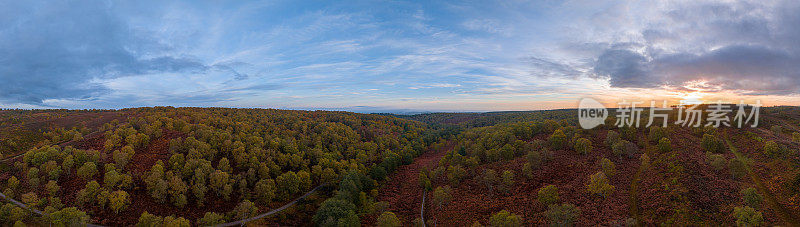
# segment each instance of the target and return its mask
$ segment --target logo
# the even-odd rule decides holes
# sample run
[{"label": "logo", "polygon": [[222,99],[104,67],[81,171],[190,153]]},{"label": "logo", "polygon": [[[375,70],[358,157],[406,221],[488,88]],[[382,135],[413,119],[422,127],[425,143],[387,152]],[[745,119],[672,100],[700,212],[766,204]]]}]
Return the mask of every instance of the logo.
[{"label": "logo", "polygon": [[590,98],[584,98],[580,100],[578,107],[578,118],[580,126],[584,129],[591,129],[605,123],[605,119],[608,117],[608,110],[602,104],[595,100]]}]

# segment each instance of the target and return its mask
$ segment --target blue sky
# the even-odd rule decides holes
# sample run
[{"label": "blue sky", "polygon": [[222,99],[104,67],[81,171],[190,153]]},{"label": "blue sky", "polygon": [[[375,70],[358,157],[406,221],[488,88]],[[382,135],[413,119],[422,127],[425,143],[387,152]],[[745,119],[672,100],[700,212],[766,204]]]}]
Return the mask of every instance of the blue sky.
[{"label": "blue sky", "polygon": [[117,108],[161,105],[283,108],[292,109],[340,109],[366,112],[388,110],[467,111],[526,110],[573,107],[580,97],[597,97],[610,103],[621,97],[679,98],[687,96],[716,97],[740,97],[766,99],[775,104],[798,103],[797,95],[800,90],[800,57],[798,4],[790,1],[763,2],[729,1],[499,1],[192,1],[0,1],[0,47],[0,108]]}]

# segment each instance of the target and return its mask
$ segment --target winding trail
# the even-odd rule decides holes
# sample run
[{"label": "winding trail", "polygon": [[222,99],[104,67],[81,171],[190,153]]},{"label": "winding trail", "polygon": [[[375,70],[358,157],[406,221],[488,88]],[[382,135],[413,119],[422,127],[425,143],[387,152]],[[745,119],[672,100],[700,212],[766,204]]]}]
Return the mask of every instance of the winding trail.
[{"label": "winding trail", "polygon": [[798,220],[798,217],[794,216],[791,211],[784,206],[777,200],[775,195],[765,186],[762,180],[758,175],[754,173],[747,161],[746,156],[738,151],[738,150],[731,141],[726,134],[726,143],[730,151],[735,155],[736,159],[740,160],[744,165],[747,173],[755,185],[757,189],[764,197],[767,204],[774,209],[785,222],[790,226],[800,226],[800,220]]},{"label": "winding trail", "polygon": [[[419,185],[419,173],[424,169],[432,169],[438,166],[439,161],[454,144],[450,143],[440,149],[428,152],[415,159],[414,162],[408,165],[401,166],[391,174],[379,189],[379,194],[375,201],[387,201],[389,204],[389,210],[397,215],[399,219],[403,222],[403,226],[411,226],[414,219],[423,215],[420,212],[422,205],[424,190]],[[366,219],[365,225],[373,224],[375,217]]]},{"label": "winding trail", "polygon": [[[48,216],[49,214],[44,213],[34,208],[29,207],[22,203],[9,197],[8,197],[2,193],[0,193],[0,197],[22,208],[40,216]],[[105,226],[86,223],[85,222],[84,226],[91,227],[103,227]]]},{"label": "winding trail", "polygon": [[[249,218],[227,223],[216,225],[214,226],[217,227],[238,226],[242,226],[249,222],[250,222],[273,215],[282,211],[294,205],[301,200],[307,197],[326,184],[321,184],[305,194],[303,196],[299,197],[283,206],[265,213]],[[7,196],[0,192],[0,197],[20,207],[40,216],[48,216],[48,214],[42,212],[34,208],[31,208],[22,203]],[[86,224],[84,226],[95,227],[103,227],[102,225]]]},{"label": "winding trail", "polygon": [[249,222],[251,222],[263,218],[267,217],[282,211],[292,206],[301,200],[307,197],[320,188],[326,184],[321,184],[313,189],[302,196],[281,207],[278,208],[251,218],[236,221],[217,225],[214,226],[217,227],[238,226],[242,225],[242,226]]}]

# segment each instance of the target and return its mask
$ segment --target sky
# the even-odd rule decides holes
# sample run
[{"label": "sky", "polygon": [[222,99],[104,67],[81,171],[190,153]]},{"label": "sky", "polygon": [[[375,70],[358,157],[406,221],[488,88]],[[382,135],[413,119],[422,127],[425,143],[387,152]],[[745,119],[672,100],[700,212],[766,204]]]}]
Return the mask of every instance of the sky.
[{"label": "sky", "polygon": [[0,89],[0,108],[120,108],[150,106],[246,107],[294,109],[335,109],[362,112],[401,111],[481,111],[532,110],[575,107],[581,97],[591,97],[610,105],[624,100],[688,100],[744,102],[759,100],[766,105],[799,105],[800,97],[800,4],[796,1],[334,1],[24,1],[0,0]]}]

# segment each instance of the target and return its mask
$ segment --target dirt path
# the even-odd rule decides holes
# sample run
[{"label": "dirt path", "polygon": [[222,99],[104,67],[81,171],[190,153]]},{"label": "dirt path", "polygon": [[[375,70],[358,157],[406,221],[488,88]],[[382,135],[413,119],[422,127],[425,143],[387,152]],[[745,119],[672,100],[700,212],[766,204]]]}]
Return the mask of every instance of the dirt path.
[{"label": "dirt path", "polygon": [[[403,222],[403,226],[411,226],[414,219],[419,218],[423,191],[418,182],[418,178],[420,171],[426,168],[431,169],[435,168],[440,160],[453,146],[450,144],[438,150],[428,152],[415,159],[412,164],[401,166],[382,183],[376,201],[386,201],[389,203],[388,210],[396,214],[399,219]],[[371,215],[364,219],[364,224],[374,224],[377,215]]]}]

